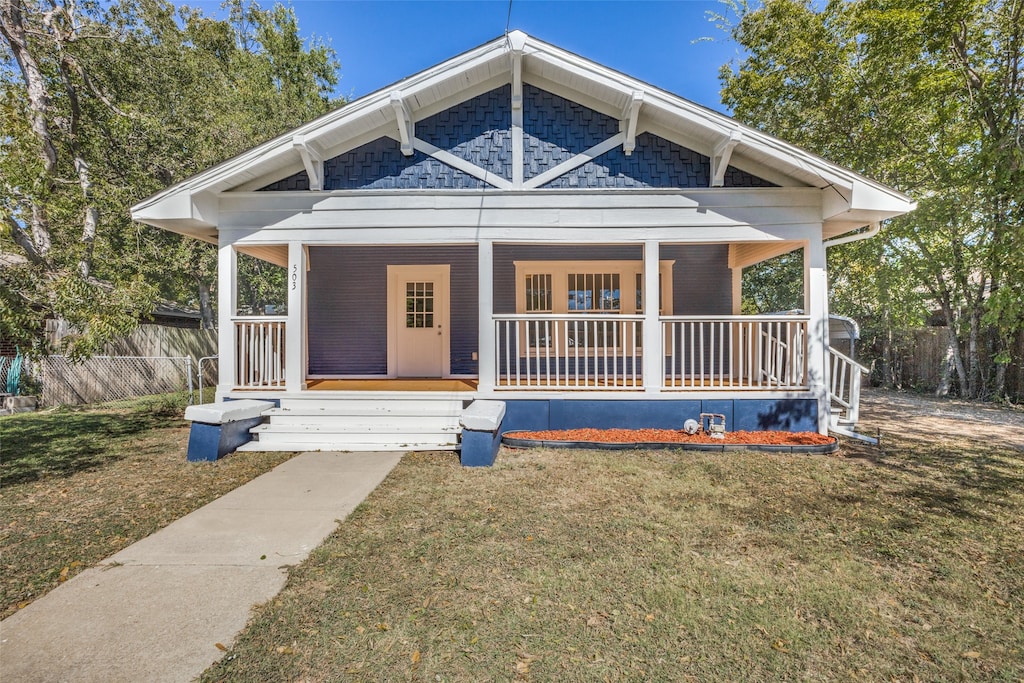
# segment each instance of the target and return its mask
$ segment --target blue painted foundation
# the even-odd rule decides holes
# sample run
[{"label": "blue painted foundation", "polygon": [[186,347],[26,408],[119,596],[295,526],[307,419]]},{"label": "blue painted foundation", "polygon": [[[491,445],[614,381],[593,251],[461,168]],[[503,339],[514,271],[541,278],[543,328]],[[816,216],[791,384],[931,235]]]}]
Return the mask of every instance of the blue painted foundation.
[{"label": "blue painted foundation", "polygon": [[462,435],[460,459],[462,466],[470,467],[489,466],[493,465],[501,443],[501,429],[496,432],[468,430],[464,429]]},{"label": "blue painted foundation", "polygon": [[250,441],[253,437],[248,430],[262,423],[263,417],[257,417],[221,424],[211,424],[192,421],[187,454],[187,460],[192,462],[215,461],[228,454],[235,451],[240,446]]},{"label": "blue painted foundation", "polygon": [[747,430],[770,431],[817,431],[817,402],[813,399],[738,399],[708,400],[573,400],[569,399],[541,400],[506,400],[506,412],[500,428],[502,434],[509,431],[527,431],[585,428],[610,428],[639,429],[644,428],[681,429],[686,419],[697,419],[702,412],[725,414],[728,431]]}]

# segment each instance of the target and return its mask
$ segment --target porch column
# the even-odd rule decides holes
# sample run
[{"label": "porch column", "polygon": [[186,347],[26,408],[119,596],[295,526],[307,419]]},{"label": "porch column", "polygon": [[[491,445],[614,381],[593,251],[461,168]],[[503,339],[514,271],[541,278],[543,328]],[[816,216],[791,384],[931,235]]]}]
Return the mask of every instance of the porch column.
[{"label": "porch column", "polygon": [[220,401],[236,386],[236,335],[233,317],[236,311],[237,299],[237,251],[221,232],[218,256],[218,382],[215,400]]},{"label": "porch column", "polygon": [[288,274],[287,279],[288,295],[285,352],[285,387],[287,391],[300,391],[305,389],[306,355],[306,286],[307,264],[306,253],[302,242],[292,242],[288,243]]},{"label": "porch column", "polygon": [[821,237],[820,230],[809,239],[804,250],[804,310],[809,317],[808,328],[808,383],[811,393],[818,402],[818,431],[822,434],[827,434],[830,417],[830,409],[828,367],[828,287],[825,249]]},{"label": "porch column", "polygon": [[660,266],[660,243],[655,240],[645,240],[644,247],[643,307],[644,312],[643,329],[643,375],[645,391],[651,393],[658,393],[664,388],[664,365],[663,336],[660,323],[660,282],[659,278]]},{"label": "porch column", "polygon": [[732,289],[732,315],[742,315],[742,280],[743,270],[742,266],[731,267]]},{"label": "porch column", "polygon": [[478,244],[478,387],[478,391],[485,393],[493,392],[495,385],[496,362],[495,353],[495,330],[493,320],[493,240],[481,239]]}]

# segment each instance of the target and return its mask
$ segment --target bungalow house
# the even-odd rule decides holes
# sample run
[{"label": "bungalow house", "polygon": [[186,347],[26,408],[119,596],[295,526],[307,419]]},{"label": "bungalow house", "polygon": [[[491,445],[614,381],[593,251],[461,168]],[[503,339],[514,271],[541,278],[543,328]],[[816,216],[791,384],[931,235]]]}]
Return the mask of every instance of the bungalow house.
[{"label": "bungalow house", "polygon": [[[516,31],[360,99],[159,193],[131,209],[139,221],[219,245],[219,400],[244,397],[276,400],[250,449],[458,449],[461,411],[477,399],[501,400],[506,408],[501,430],[589,426],[670,427],[702,412],[724,413],[730,429],[853,430],[860,366],[828,344],[827,246],[873,235],[880,222],[915,208],[908,196],[670,93]],[[767,258],[803,249],[804,301],[799,315],[740,315],[742,270]],[[288,269],[288,302],[285,316],[238,315],[235,260],[242,252]]]}]

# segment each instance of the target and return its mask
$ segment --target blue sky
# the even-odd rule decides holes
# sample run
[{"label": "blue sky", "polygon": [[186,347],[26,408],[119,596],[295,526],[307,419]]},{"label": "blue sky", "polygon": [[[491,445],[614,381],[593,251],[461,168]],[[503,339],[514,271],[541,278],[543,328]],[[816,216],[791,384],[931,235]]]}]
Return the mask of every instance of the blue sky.
[{"label": "blue sky", "polygon": [[[722,12],[725,6],[717,0],[512,0],[511,27],[721,112],[717,74],[720,66],[737,56],[735,45],[705,16],[707,12]],[[342,66],[338,94],[351,98],[364,95],[504,34],[509,7],[508,0],[292,0],[303,37],[315,34],[329,40]],[[218,2],[184,2],[217,14]],[[695,42],[708,36],[715,40]]]}]

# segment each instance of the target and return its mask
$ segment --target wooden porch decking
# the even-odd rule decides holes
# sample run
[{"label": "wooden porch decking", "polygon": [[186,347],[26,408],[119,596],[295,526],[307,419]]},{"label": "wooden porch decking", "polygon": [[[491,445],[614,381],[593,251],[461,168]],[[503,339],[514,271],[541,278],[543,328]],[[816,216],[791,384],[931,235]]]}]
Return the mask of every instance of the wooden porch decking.
[{"label": "wooden porch decking", "polygon": [[315,391],[398,391],[421,392],[473,392],[477,390],[478,381],[474,379],[368,379],[311,379],[307,381],[307,389]]}]

